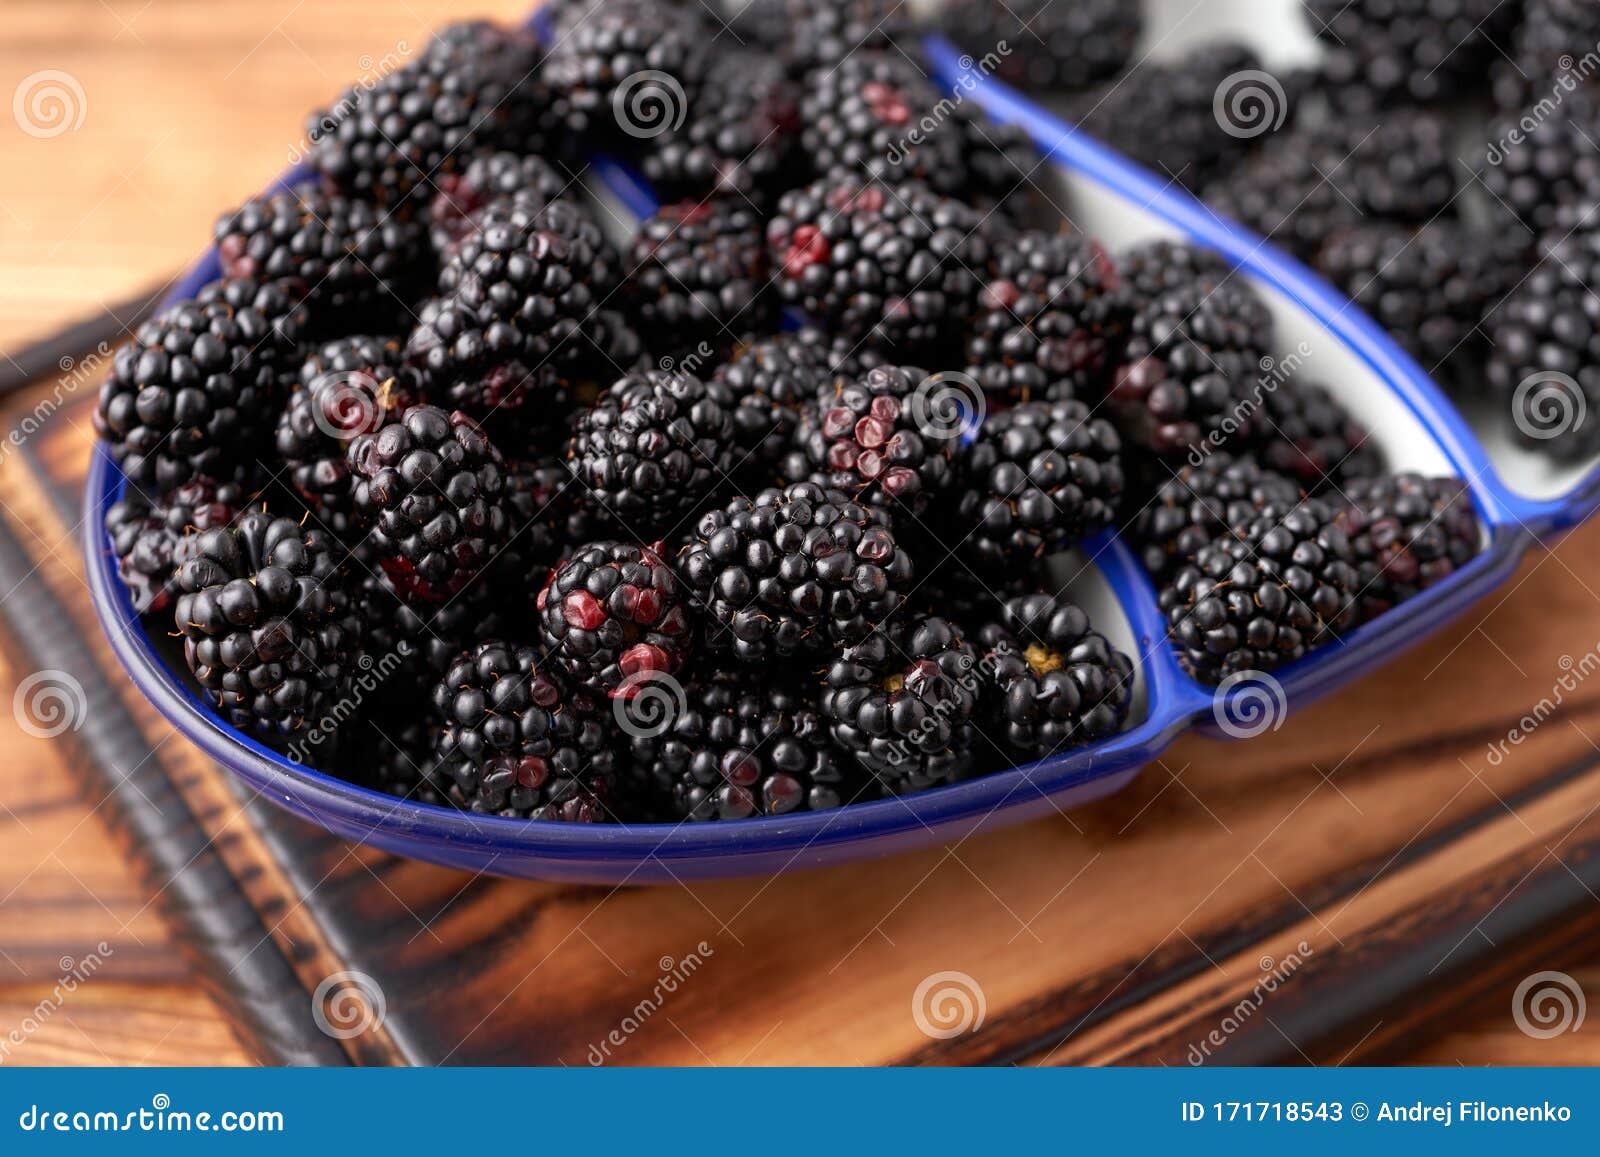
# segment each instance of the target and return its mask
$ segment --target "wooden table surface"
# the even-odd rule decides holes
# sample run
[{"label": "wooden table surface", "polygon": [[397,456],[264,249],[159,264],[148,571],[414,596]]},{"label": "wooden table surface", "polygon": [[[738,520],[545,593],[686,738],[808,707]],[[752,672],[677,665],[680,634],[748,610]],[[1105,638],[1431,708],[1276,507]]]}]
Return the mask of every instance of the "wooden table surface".
[{"label": "wooden table surface", "polygon": [[[259,188],[282,168],[302,137],[304,114],[379,57],[422,44],[428,28],[464,12],[445,0],[9,0],[0,33],[0,95],[52,88],[67,100],[57,111],[0,119],[0,147],[9,163],[0,169],[0,358],[65,322],[108,309],[179,270],[205,242],[216,213]],[[231,1064],[247,1058],[221,1014],[195,984],[148,895],[134,884],[94,807],[82,799],[50,740],[31,737],[0,711],[0,982],[0,1034],[27,1023],[26,1040],[0,1057],[9,1064]],[[1431,1063],[1600,1063],[1600,1030],[1580,1031],[1541,1041],[1517,1029],[1509,981],[1445,1024],[1431,1026],[1390,1059]],[[1548,558],[1531,559],[1517,583],[1544,600],[1564,598],[1586,647],[1600,635],[1600,600],[1583,574],[1600,552],[1600,527],[1591,527]],[[1531,686],[1546,686],[1559,654],[1518,649],[1516,626],[1529,611],[1512,604],[1475,611],[1430,647],[1441,659],[1469,645],[1482,662],[1503,662]],[[1271,741],[1282,752],[1337,727],[1354,739],[1395,715],[1396,703],[1357,688],[1287,724]],[[1590,927],[1568,941],[1577,947],[1537,967],[1568,972],[1590,995],[1600,991],[1600,909]],[[1184,743],[1169,758],[1172,767],[1195,769],[1174,782],[1203,809],[1205,765],[1229,758],[1217,746]],[[80,967],[84,944],[103,945],[97,978],[42,1018],[58,977]],[[1417,708],[1446,721],[1451,692],[1438,684],[1417,688]],[[526,6],[518,0],[482,0],[472,13],[513,18]],[[1583,732],[1590,716],[1569,722],[1575,747],[1600,747]],[[0,669],[0,703],[11,697],[18,675]],[[1138,804],[1125,800],[1102,805],[1112,819]]]}]

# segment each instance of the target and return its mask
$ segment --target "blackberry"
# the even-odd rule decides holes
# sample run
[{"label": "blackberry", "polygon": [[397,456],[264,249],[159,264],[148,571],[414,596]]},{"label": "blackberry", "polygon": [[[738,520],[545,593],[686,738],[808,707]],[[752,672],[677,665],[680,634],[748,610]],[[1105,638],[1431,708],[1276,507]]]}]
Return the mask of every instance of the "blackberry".
[{"label": "blackberry", "polygon": [[1541,234],[1554,226],[1557,213],[1563,206],[1600,201],[1600,92],[1581,90],[1565,95],[1555,113],[1541,120],[1519,109],[1489,125],[1490,149],[1485,163],[1478,167],[1477,175],[1488,192],[1487,206],[1494,221],[1524,233]]},{"label": "blackberry", "polygon": [[1248,436],[1258,420],[1258,382],[1267,349],[1273,345],[1273,321],[1264,303],[1244,282],[1231,280],[1215,285],[1199,282],[1175,288],[1143,304],[1133,315],[1121,365],[1116,369],[1106,401],[1124,437],[1139,447],[1163,456],[1181,455],[1202,446],[1222,448]]},{"label": "blackberry", "polygon": [[659,199],[666,202],[710,196],[737,196],[753,204],[769,207],[778,192],[791,186],[799,124],[798,92],[778,58],[762,52],[737,52],[720,56],[717,69],[706,80],[701,101],[689,108],[686,122],[677,128],[668,127],[656,137],[640,163],[642,173]]},{"label": "blackberry", "polygon": [[506,200],[533,214],[555,200],[579,198],[582,190],[576,178],[544,157],[502,150],[475,155],[460,171],[443,175],[434,182],[437,189],[428,216],[430,241],[439,258],[447,258],[457,243],[479,229],[479,216],[492,205]]},{"label": "blackberry", "polygon": [[450,404],[482,419],[494,415],[500,423],[512,422],[533,407],[537,422],[560,397],[586,346],[574,338],[615,284],[615,259],[597,225],[581,207],[560,199],[536,210],[512,202],[500,201],[480,213],[477,230],[459,242],[440,272],[440,298],[425,305],[407,344],[407,359],[423,371],[437,393]]},{"label": "blackberry", "polygon": [[908,601],[905,613],[912,615],[935,615],[953,622],[969,637],[976,638],[979,631],[998,616],[1008,599],[1045,590],[1047,583],[1043,566],[1022,567],[1007,571],[974,568],[962,554],[938,551],[917,558],[918,581]]},{"label": "blackberry", "polygon": [[1574,76],[1571,55],[1600,43],[1600,10],[1587,0],[1526,0],[1517,8],[1526,10],[1513,38],[1509,61],[1497,62],[1493,90],[1498,107],[1508,112],[1523,108],[1560,89],[1568,93],[1576,79],[1592,82],[1592,78]]},{"label": "blackberry", "polygon": [[1016,50],[1002,54],[994,73],[1005,82],[1028,91],[1068,91],[1084,89],[1116,75],[1129,63],[1142,28],[1141,6],[1120,0],[1087,0],[1066,4],[1049,0],[954,0],[942,12],[942,24],[962,49],[984,53],[1002,42]]},{"label": "blackberry", "polygon": [[255,472],[307,318],[295,283],[234,279],[208,284],[194,300],[177,303],[138,328],[132,341],[118,349],[99,396],[94,427],[125,475],[133,484],[162,493],[201,475],[230,479]]},{"label": "blackberry", "polygon": [[857,53],[895,51],[914,52],[923,32],[911,8],[900,0],[737,0],[731,27],[738,39],[784,56],[797,76],[816,67],[836,64]]},{"label": "blackberry", "polygon": [[437,782],[452,784],[467,809],[475,812],[570,822],[595,822],[606,819],[614,800],[618,770],[616,752],[591,694],[573,690],[533,648],[493,639],[461,653],[433,689],[433,704],[441,726],[435,744],[436,766],[431,777]]},{"label": "blackberry", "polygon": [[1125,337],[1129,316],[1126,301],[1118,291],[1118,271],[1098,243],[1081,236],[1029,231],[997,248],[985,272],[977,313],[967,341],[966,360],[986,393],[1003,401],[1098,395],[1106,384],[1111,359]]},{"label": "blackberry", "polygon": [[1233,219],[1309,262],[1334,232],[1372,220],[1419,225],[1446,211],[1454,194],[1453,160],[1446,127],[1439,118],[1416,111],[1390,114],[1377,126],[1361,119],[1298,128],[1272,136],[1260,149],[1204,188],[1204,198],[1219,216]]},{"label": "blackberry", "polygon": [[978,633],[979,664],[987,700],[981,707],[986,720],[995,728],[1008,751],[1018,760],[1033,761],[1112,737],[1124,729],[1129,714],[1134,686],[1133,661],[1092,628],[1087,614],[1076,604],[1043,593],[1009,600],[998,617]]},{"label": "blackberry", "polygon": [[658,352],[692,350],[704,341],[712,348],[726,347],[743,335],[770,331],[776,319],[775,301],[767,291],[767,269],[761,218],[741,199],[712,199],[668,204],[641,223],[628,257],[631,271],[623,285],[623,298],[647,345]]},{"label": "blackberry", "polygon": [[[344,193],[408,214],[425,206],[434,182],[459,169],[476,151],[504,146],[538,152],[540,126],[548,122],[550,97],[537,76],[539,48],[529,32],[473,21],[454,24],[437,31],[420,58],[371,82],[347,89],[329,108],[314,114],[309,123],[310,163]],[[411,195],[420,186],[425,192],[416,200]]]},{"label": "blackberry", "polygon": [[704,382],[690,374],[649,371],[626,375],[611,385],[593,407],[577,416],[567,454],[571,469],[585,489],[584,502],[595,516],[637,535],[671,532],[690,511],[723,486],[735,464],[734,395],[718,381]]},{"label": "blackberry", "polygon": [[837,749],[812,697],[783,679],[756,689],[735,675],[716,673],[689,681],[684,709],[675,713],[666,731],[633,740],[633,765],[675,820],[708,821],[820,811],[860,800],[867,787],[851,759]]},{"label": "blackberry", "polygon": [[504,469],[500,453],[470,417],[429,405],[416,405],[373,432],[359,435],[347,447],[347,461],[355,482],[352,501],[359,520],[370,529],[369,540],[379,557],[379,564],[403,600],[416,605],[444,603],[473,581],[508,535]]},{"label": "blackberry", "polygon": [[166,611],[178,593],[177,571],[193,554],[202,531],[228,526],[244,507],[247,495],[241,486],[198,476],[151,501],[131,489],[105,514],[105,529],[117,560],[118,571],[137,613],[155,615]]},{"label": "blackberry", "polygon": [[1138,308],[1159,299],[1171,291],[1197,285],[1210,289],[1228,281],[1237,270],[1230,262],[1215,251],[1193,244],[1165,239],[1157,239],[1132,246],[1118,254],[1115,260],[1115,268],[1122,286],[1133,307]]},{"label": "blackberry", "polygon": [[1269,507],[1288,510],[1301,500],[1300,487],[1292,480],[1263,466],[1255,459],[1218,452],[1182,467],[1156,486],[1149,501],[1138,511],[1129,535],[1138,546],[1144,566],[1158,585],[1166,585],[1181,567],[1193,561],[1206,546],[1221,538],[1243,536],[1251,524]]},{"label": "blackberry", "polygon": [[938,119],[930,130],[926,122],[935,117],[942,95],[916,64],[899,53],[861,51],[814,68],[802,81],[800,151],[816,176],[840,175],[857,180],[894,174],[896,180],[913,179],[944,195],[959,195],[967,185],[963,127],[951,118]]},{"label": "blackberry", "polygon": [[[1579,460],[1600,449],[1600,423],[1588,415],[1600,405],[1600,300],[1590,289],[1600,271],[1600,229],[1563,234],[1560,228],[1540,244],[1540,261],[1485,322],[1492,349],[1485,372],[1493,398],[1508,412],[1514,426],[1514,435],[1522,444],[1562,461]],[[1600,206],[1572,206],[1570,221],[1594,214],[1590,220],[1600,221]]]},{"label": "blackberry", "polygon": [[1358,571],[1361,620],[1367,621],[1446,579],[1470,562],[1480,550],[1481,529],[1465,484],[1456,477],[1428,477],[1410,472],[1355,481],[1341,495],[1347,504],[1337,519],[1350,541]]},{"label": "blackberry", "polygon": [[1291,110],[1287,99],[1273,92],[1264,80],[1260,59],[1245,44],[1219,41],[1197,47],[1168,63],[1145,62],[1109,87],[1078,99],[1069,115],[1079,128],[1111,144],[1130,158],[1190,190],[1201,189],[1243,157],[1257,144],[1261,132],[1276,131]]},{"label": "blackberry", "polygon": [[536,602],[544,640],[557,662],[577,680],[614,698],[631,699],[658,673],[672,674],[680,670],[691,652],[694,630],[682,588],[670,564],[663,559],[664,544],[642,546],[610,540],[585,545],[557,564]]},{"label": "blackberry", "polygon": [[960,537],[958,551],[971,556],[978,567],[995,572],[1029,571],[1047,556],[1067,549],[1087,535],[1112,524],[1124,490],[1121,443],[1111,422],[1092,417],[1087,406],[1077,401],[1026,403],[987,417],[959,464],[957,517]]},{"label": "blackberry", "polygon": [[776,282],[785,301],[802,309],[812,321],[836,335],[898,343],[916,349],[936,350],[961,331],[976,302],[978,278],[972,271],[986,267],[990,246],[977,211],[913,182],[862,184],[847,178],[827,178],[781,196],[777,215],[767,226],[767,244]]},{"label": "blackberry", "polygon": [[712,36],[697,13],[659,0],[603,0],[563,22],[544,62],[543,77],[550,87],[568,140],[606,143],[626,149],[650,138],[662,126],[676,123],[700,103],[710,61],[707,47]]},{"label": "blackberry", "polygon": [[[758,340],[736,352],[730,360],[718,367],[711,378],[731,392],[734,403],[734,435],[741,453],[769,466],[786,452],[806,407],[814,408],[817,395],[836,380],[826,339],[816,331],[796,331]],[[855,369],[846,362],[848,372]]]},{"label": "blackberry", "polygon": [[957,103],[950,113],[961,132],[967,178],[957,197],[978,209],[985,216],[996,214],[1014,228],[1047,227],[1061,217],[1040,185],[1049,186],[1050,171],[1029,133],[1018,124],[993,122],[967,103]]},{"label": "blackberry", "polygon": [[818,413],[803,415],[795,440],[811,469],[810,480],[827,488],[843,491],[864,504],[905,510],[914,517],[924,513],[935,496],[949,489],[954,481],[953,463],[957,444],[980,411],[958,380],[946,385],[919,368],[881,366],[855,381],[840,380],[820,393]]},{"label": "blackberry", "polygon": [[287,479],[323,526],[344,538],[353,527],[353,486],[346,456],[347,443],[362,434],[373,432],[422,398],[419,375],[402,363],[400,343],[396,339],[357,336],[324,343],[309,356],[276,424],[276,450],[287,468]]},{"label": "blackberry", "polygon": [[303,186],[248,200],[240,208],[219,218],[213,231],[224,276],[268,279],[293,278],[308,288],[306,301],[321,329],[346,332],[368,322],[390,322],[404,311],[406,302],[413,301],[430,274],[426,237],[419,223],[390,215],[371,202]]},{"label": "blackberry", "polygon": [[175,600],[175,623],[184,639],[185,663],[228,723],[268,739],[287,738],[321,715],[339,696],[350,674],[350,664],[360,644],[361,624],[352,612],[339,564],[344,552],[325,531],[303,528],[298,521],[252,510],[225,526],[203,531],[176,576],[181,592]]},{"label": "blackberry", "polygon": [[874,777],[884,792],[900,796],[969,777],[973,772],[974,720],[978,711],[978,675],[974,648],[960,629],[946,619],[933,617],[892,625],[842,653],[828,671],[821,706],[831,723],[834,740]]},{"label": "blackberry", "polygon": [[705,644],[710,651],[729,651],[740,660],[758,662],[777,656],[818,653],[830,647],[858,642],[898,610],[914,577],[911,559],[898,542],[886,512],[857,504],[844,494],[805,482],[734,499],[724,508],[704,515],[680,554],[677,568],[690,598],[707,621]]},{"label": "blackberry", "polygon": [[1503,0],[1303,0],[1312,30],[1327,46],[1320,68],[1319,84],[1338,91],[1341,109],[1359,104],[1369,107],[1436,103],[1473,92],[1486,70],[1504,55],[1497,45],[1505,43],[1521,18],[1521,5]]},{"label": "blackberry", "polygon": [[1531,261],[1525,239],[1506,232],[1478,236],[1450,223],[1438,222],[1413,230],[1404,226],[1373,225],[1345,231],[1330,239],[1317,259],[1317,268],[1379,322],[1446,387],[1466,391],[1477,377],[1490,350],[1480,323],[1518,283]]},{"label": "blackberry", "polygon": [[1359,584],[1352,548],[1330,505],[1311,497],[1290,508],[1268,506],[1236,537],[1219,538],[1200,549],[1193,561],[1183,566],[1161,594],[1161,605],[1168,618],[1169,634],[1187,670],[1198,680],[1215,685],[1233,674],[1274,669],[1297,660],[1350,625],[1354,618]]},{"label": "blackberry", "polygon": [[1290,379],[1263,391],[1255,449],[1263,465],[1298,482],[1309,493],[1384,473],[1385,463],[1381,448],[1369,439],[1369,432],[1326,387],[1317,383]]}]

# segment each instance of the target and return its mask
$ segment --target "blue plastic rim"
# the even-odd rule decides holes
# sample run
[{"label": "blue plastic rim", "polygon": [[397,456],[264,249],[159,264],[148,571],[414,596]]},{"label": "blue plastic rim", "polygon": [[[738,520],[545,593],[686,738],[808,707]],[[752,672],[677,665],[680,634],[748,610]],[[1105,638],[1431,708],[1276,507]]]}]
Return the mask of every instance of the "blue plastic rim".
[{"label": "blue plastic rim", "polygon": [[[1146,694],[1145,715],[1121,736],[1022,767],[900,798],[851,805],[829,812],[696,824],[573,824],[473,815],[389,796],[301,765],[222,722],[153,646],[117,573],[102,517],[126,484],[104,447],[96,446],[89,476],[85,525],[88,578],[94,606],[115,652],[136,685],[176,729],[270,801],[345,838],[418,859],[473,872],[605,884],[640,884],[775,873],[877,856],[940,843],[1060,811],[1119,791],[1186,729],[1210,725],[1231,702],[1186,676],[1164,639],[1165,625],[1152,584],[1127,544],[1107,533],[1084,547],[1127,617]],[[1522,557],[1537,542],[1581,522],[1600,504],[1600,470],[1559,500],[1535,501],[1518,495],[1502,480],[1469,426],[1418,365],[1357,308],[1303,266],[995,81],[968,72],[956,47],[934,37],[926,49],[946,87],[960,88],[998,120],[1022,125],[1050,162],[1128,199],[1277,289],[1374,370],[1419,418],[1468,488],[1487,530],[1486,550],[1468,566],[1422,595],[1274,674],[1290,709],[1342,687],[1436,630],[1509,579]],[[635,213],[650,212],[655,200],[629,167],[605,161],[596,168],[612,193]],[[214,249],[175,287],[169,301],[190,297],[221,272]],[[294,183],[304,175],[296,170],[279,183]]]}]

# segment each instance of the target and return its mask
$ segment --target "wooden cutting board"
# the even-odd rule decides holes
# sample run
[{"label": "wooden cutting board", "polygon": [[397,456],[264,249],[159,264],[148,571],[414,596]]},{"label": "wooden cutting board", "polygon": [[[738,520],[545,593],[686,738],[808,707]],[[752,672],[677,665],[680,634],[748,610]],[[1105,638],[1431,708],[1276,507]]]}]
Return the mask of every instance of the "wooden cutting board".
[{"label": "wooden cutting board", "polygon": [[[1588,573],[1600,536],[1594,527],[1528,562],[1505,594],[1378,675],[1247,744],[1185,739],[1120,796],[1043,822],[885,861],[762,879],[631,890],[475,878],[343,843],[255,798],[161,722],[122,675],[98,630],[82,580],[79,502],[89,446],[89,391],[77,391],[5,461],[0,519],[0,589],[8,590],[4,639],[15,671],[67,670],[92,706],[85,727],[65,735],[86,792],[102,796],[136,864],[249,1048],[264,1060],[329,1063],[1146,1063],[1322,1061],[1392,1055],[1422,1023],[1495,985],[1572,960],[1600,928],[1600,679],[1559,687],[1600,639],[1600,601]],[[1543,722],[1501,759],[1488,752],[1544,699]],[[14,430],[56,383],[47,383],[0,415]],[[340,1002],[338,975],[354,972],[369,1001]],[[383,1018],[346,1037],[340,1010],[362,1023],[381,998]]]}]

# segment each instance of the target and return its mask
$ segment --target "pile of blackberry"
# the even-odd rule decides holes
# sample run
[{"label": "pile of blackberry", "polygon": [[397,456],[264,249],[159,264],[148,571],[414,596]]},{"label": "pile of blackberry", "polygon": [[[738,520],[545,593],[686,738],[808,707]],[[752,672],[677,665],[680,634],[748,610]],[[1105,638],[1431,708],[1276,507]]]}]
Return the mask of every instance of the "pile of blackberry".
[{"label": "pile of blackberry", "polygon": [[[448,27],[417,57],[347,92],[313,123],[308,180],[223,213],[214,231],[222,277],[139,328],[102,385],[94,423],[126,486],[105,517],[105,544],[152,639],[227,724],[314,766],[420,806],[552,822],[716,822],[786,816],[931,789],[1103,743],[1136,722],[1138,668],[1118,621],[1094,621],[1067,585],[1114,533],[1138,548],[1184,665],[1206,682],[1289,663],[1450,578],[1476,557],[1481,530],[1461,481],[1393,473],[1328,363],[1288,355],[1265,297],[1233,262],[1195,245],[1160,239],[1115,252],[1062,221],[1061,193],[1027,132],[987,121],[979,100],[942,97],[903,5],[881,0],[753,0],[729,30],[709,7],[670,0],[559,0],[544,56],[527,33],[479,21]],[[1433,221],[1457,191],[1440,121],[1406,107],[1372,121],[1306,113],[1258,136],[1233,136],[1215,117],[1219,88],[1259,64],[1244,48],[1216,44],[1159,67],[1133,64],[1138,5],[958,0],[942,16],[948,31],[999,50],[973,63],[1019,85],[1077,93],[1086,131],[1106,134],[1322,264],[1417,351],[1468,365],[1491,352],[1490,383],[1509,403],[1528,374],[1559,370],[1600,406],[1600,322],[1583,287],[1600,279],[1571,140],[1482,181],[1543,236],[1531,277],[1525,244],[1485,242],[1470,222]],[[1427,6],[1357,4],[1365,82],[1387,100],[1431,98],[1412,72],[1474,1]],[[584,178],[599,148],[604,173],[642,173],[658,205],[620,242]],[[1592,425],[1549,450],[1583,453]]]}]

